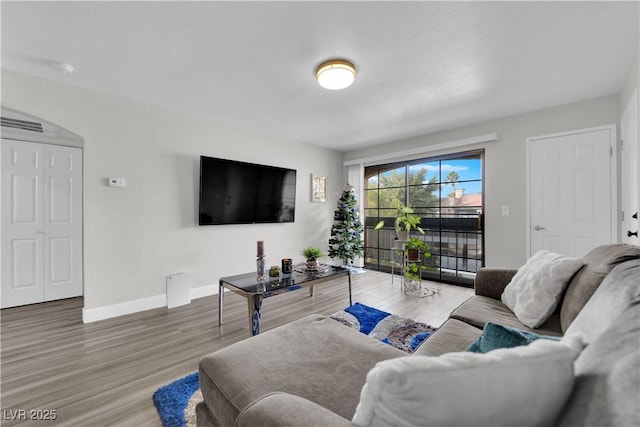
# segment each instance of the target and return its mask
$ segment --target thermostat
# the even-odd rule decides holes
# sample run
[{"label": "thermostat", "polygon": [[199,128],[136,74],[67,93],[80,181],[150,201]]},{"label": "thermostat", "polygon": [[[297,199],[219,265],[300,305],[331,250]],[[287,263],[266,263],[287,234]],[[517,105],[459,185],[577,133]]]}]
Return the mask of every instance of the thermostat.
[{"label": "thermostat", "polygon": [[126,179],[124,178],[108,178],[108,186],[111,187],[126,187]]}]

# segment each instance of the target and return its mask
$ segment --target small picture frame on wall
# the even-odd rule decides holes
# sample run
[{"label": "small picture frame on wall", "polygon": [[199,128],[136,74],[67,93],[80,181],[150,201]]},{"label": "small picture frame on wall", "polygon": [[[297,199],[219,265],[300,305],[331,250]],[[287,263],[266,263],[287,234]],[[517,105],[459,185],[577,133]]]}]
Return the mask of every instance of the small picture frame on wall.
[{"label": "small picture frame on wall", "polygon": [[311,179],[311,201],[317,203],[322,203],[326,202],[327,198],[327,176],[318,177],[314,177],[312,174]]}]

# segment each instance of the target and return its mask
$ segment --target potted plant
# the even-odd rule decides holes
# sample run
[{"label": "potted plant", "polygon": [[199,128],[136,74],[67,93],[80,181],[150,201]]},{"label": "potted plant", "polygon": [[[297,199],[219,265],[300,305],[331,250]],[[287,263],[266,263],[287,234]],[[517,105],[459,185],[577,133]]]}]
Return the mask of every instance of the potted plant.
[{"label": "potted plant", "polygon": [[421,265],[421,254],[425,257],[429,257],[432,255],[428,251],[428,245],[423,240],[416,238],[410,238],[405,245],[405,291],[415,291],[420,288],[421,276],[422,271],[428,268]]},{"label": "potted plant", "polygon": [[408,261],[414,261],[420,259],[420,253],[422,252],[425,256],[429,257],[431,255],[427,251],[429,246],[422,240],[411,237],[405,245],[405,250],[406,250],[405,254]]},{"label": "potted plant", "polygon": [[420,288],[421,273],[422,267],[416,262],[408,262],[405,271],[405,291],[414,291]]},{"label": "potted plant", "polygon": [[[407,242],[409,233],[413,228],[421,234],[424,234],[424,230],[419,225],[421,221],[421,217],[415,214],[415,212],[413,208],[406,206],[398,200],[396,200],[396,216],[394,222],[394,226],[397,236],[397,240]],[[380,221],[375,227],[376,231],[384,226],[384,221]]]},{"label": "potted plant", "polygon": [[313,247],[308,247],[303,249],[301,253],[305,257],[306,261],[306,268],[309,270],[317,270],[317,259],[318,259],[324,256],[323,252],[319,248]]}]

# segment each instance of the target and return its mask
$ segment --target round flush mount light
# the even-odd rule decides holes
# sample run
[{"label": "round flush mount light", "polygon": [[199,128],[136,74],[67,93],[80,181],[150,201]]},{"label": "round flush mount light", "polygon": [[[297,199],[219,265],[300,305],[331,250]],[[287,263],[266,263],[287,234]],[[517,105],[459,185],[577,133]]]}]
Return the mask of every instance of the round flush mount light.
[{"label": "round flush mount light", "polygon": [[339,90],[350,86],[354,82],[356,75],[356,71],[354,66],[351,62],[341,59],[334,59],[321,63],[316,70],[316,78],[319,84],[324,88],[331,90]]}]

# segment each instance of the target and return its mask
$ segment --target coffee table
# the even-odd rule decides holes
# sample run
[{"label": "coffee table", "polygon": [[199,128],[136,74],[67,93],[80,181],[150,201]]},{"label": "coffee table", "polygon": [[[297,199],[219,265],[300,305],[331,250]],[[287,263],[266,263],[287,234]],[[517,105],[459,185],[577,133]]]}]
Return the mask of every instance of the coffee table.
[{"label": "coffee table", "polygon": [[329,266],[326,271],[300,273],[295,271],[290,274],[260,282],[255,272],[220,278],[219,283],[219,324],[222,325],[224,292],[225,288],[246,298],[248,306],[248,311],[251,335],[257,335],[260,331],[260,311],[263,299],[308,287],[310,291],[310,296],[313,296],[314,286],[321,283],[335,279],[342,276],[346,276],[348,280],[349,304],[352,305],[351,273],[349,269],[341,267]]}]

